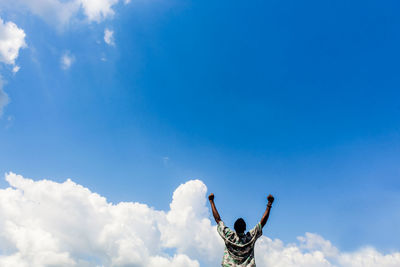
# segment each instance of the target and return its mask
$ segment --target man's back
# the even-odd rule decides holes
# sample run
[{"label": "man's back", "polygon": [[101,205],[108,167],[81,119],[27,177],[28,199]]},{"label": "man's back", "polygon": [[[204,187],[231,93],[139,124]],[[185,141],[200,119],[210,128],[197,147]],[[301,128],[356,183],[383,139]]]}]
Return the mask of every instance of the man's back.
[{"label": "man's back", "polygon": [[234,232],[223,223],[215,205],[214,200],[214,194],[210,193],[209,198],[213,216],[218,226],[218,232],[225,242],[225,248],[222,266],[229,267],[255,267],[254,250],[255,242],[262,234],[262,229],[265,225],[269,217],[271,207],[274,201],[274,197],[271,195],[267,196],[268,202],[267,207],[260,221],[252,230],[245,234],[246,226],[245,221],[241,218],[237,219],[234,226],[235,230]]},{"label": "man's back", "polygon": [[254,256],[254,248],[256,240],[262,235],[262,227],[260,223],[259,223],[251,230],[245,234],[243,233],[239,234],[227,227],[221,220],[218,224],[217,230],[220,235],[223,239],[225,243],[225,249],[222,264],[222,266],[231,267],[241,266],[244,267],[252,267],[256,266]]}]

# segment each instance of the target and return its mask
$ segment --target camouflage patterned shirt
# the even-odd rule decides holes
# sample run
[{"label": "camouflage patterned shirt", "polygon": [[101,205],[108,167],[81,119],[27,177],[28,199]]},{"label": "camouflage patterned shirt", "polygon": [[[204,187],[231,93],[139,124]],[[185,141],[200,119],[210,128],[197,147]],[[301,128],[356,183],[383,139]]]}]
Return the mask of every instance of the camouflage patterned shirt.
[{"label": "camouflage patterned shirt", "polygon": [[256,240],[262,235],[262,227],[260,223],[259,223],[251,230],[245,234],[238,234],[234,231],[229,228],[221,221],[220,221],[217,228],[219,234],[223,239],[225,243],[225,247],[223,259],[222,266],[227,267],[256,267],[254,256],[254,248]]}]

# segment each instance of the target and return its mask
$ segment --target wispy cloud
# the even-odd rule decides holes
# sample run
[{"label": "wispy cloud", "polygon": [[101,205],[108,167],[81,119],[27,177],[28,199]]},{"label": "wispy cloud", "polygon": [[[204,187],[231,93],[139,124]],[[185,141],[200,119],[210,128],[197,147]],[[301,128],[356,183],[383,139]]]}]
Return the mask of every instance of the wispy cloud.
[{"label": "wispy cloud", "polygon": [[[206,266],[218,266],[223,253],[223,244],[210,220],[210,215],[206,202],[207,187],[200,180],[191,180],[175,189],[169,211],[161,211],[136,202],[110,203],[105,198],[70,180],[60,183],[47,180],[34,181],[9,172],[5,177],[11,187],[0,190],[0,212],[1,216],[0,231],[0,242],[3,254],[0,258],[0,266],[96,266],[100,265],[107,266],[193,267]],[[273,267],[400,267],[400,253],[383,254],[371,247],[352,252],[341,252],[328,241],[316,234],[306,233],[297,244],[285,244],[279,239],[273,240],[263,235],[256,244],[256,256],[257,266]]]},{"label": "wispy cloud", "polygon": [[105,43],[111,46],[114,46],[115,44],[114,37],[114,33],[113,31],[108,29],[107,27],[104,32],[104,39]]},{"label": "wispy cloud", "polygon": [[[36,1],[28,0],[4,0],[0,2],[0,8],[8,10],[29,12],[56,26],[57,27],[64,26],[70,23],[74,20],[78,20],[81,15],[89,22],[100,22],[106,19],[113,17],[115,12],[113,8],[121,0],[34,0]],[[131,1],[125,0],[125,5]]]},{"label": "wispy cloud", "polygon": [[170,158],[169,160],[169,157],[165,156],[163,157],[162,158],[162,159],[164,166],[167,166],[169,162]]},{"label": "wispy cloud", "polygon": [[65,51],[61,57],[61,68],[65,70],[69,69],[74,62],[75,62],[75,56],[73,55],[68,51]]},{"label": "wispy cloud", "polygon": [[1,76],[0,77],[0,118],[3,114],[3,110],[5,106],[9,103],[9,98],[8,96],[3,89],[4,83]]},{"label": "wispy cloud", "polygon": [[17,73],[20,69],[20,66],[16,65],[15,65],[12,70],[13,73]]},{"label": "wispy cloud", "polygon": [[13,116],[9,115],[8,117],[7,115],[6,124],[5,128],[7,129],[11,128],[12,124],[13,124],[14,118]]}]

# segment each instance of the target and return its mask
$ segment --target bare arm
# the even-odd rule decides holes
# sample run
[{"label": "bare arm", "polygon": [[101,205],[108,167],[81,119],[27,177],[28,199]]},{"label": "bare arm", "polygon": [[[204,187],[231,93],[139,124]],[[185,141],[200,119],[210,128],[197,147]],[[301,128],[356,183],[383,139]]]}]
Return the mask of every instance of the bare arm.
[{"label": "bare arm", "polygon": [[213,216],[217,224],[221,221],[220,215],[219,214],[215,206],[214,199],[214,195],[215,194],[211,193],[208,198],[209,198],[210,203],[212,210]]},{"label": "bare arm", "polygon": [[272,205],[272,204],[274,201],[274,197],[271,195],[270,195],[267,197],[268,201],[267,207],[264,213],[260,222],[261,226],[264,227],[269,217],[270,212]]}]

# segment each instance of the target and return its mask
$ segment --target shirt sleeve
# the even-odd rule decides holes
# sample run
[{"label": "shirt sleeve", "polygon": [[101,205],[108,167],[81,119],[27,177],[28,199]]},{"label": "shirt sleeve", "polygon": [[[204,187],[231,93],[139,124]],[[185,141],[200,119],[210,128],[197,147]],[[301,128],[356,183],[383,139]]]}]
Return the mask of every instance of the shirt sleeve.
[{"label": "shirt sleeve", "polygon": [[257,240],[261,235],[262,237],[262,228],[261,223],[258,223],[254,228],[249,231],[252,237],[256,236],[255,237]]},{"label": "shirt sleeve", "polygon": [[225,226],[225,225],[222,220],[218,223],[217,230],[219,234],[224,240],[229,239],[230,236],[232,236],[233,232],[229,227]]}]

